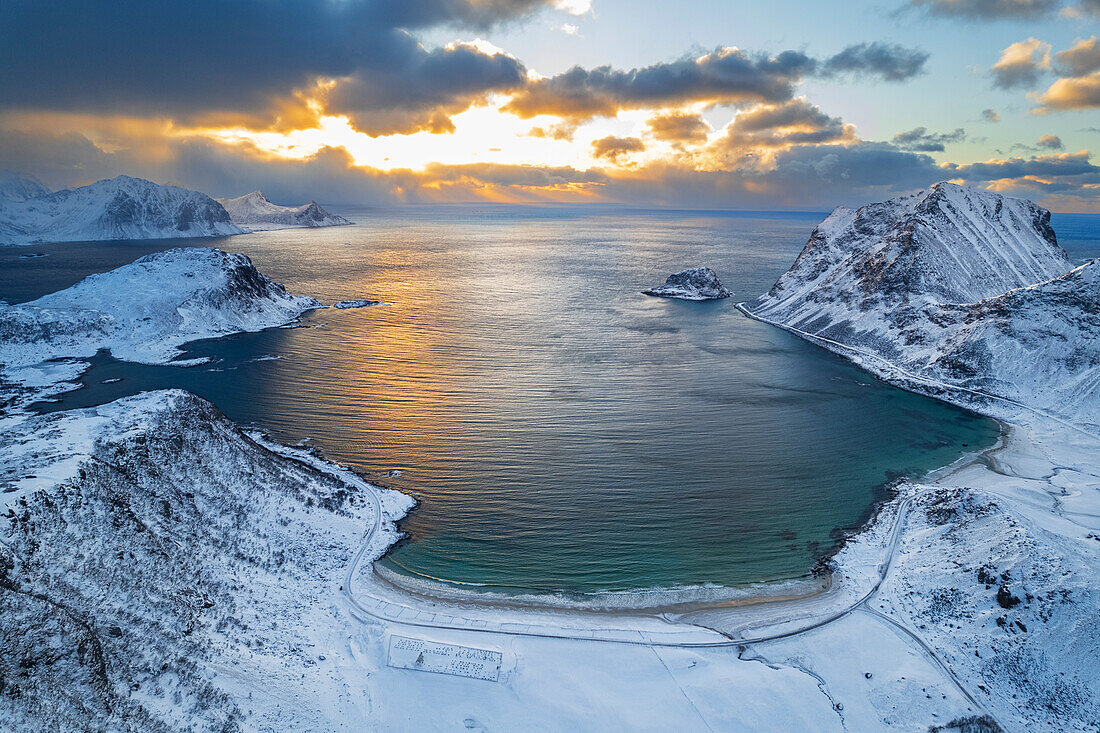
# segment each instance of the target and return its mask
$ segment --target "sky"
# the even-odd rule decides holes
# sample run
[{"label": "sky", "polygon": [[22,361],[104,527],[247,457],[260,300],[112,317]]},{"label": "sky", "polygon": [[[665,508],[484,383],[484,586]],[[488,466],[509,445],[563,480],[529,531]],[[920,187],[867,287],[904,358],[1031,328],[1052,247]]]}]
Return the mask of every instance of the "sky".
[{"label": "sky", "polygon": [[1100,145],[1100,0],[677,0],[190,0],[186,3],[117,0],[113,2],[5,0],[0,6],[0,168],[32,175],[52,187],[75,186],[123,173],[230,197],[261,188],[276,202],[381,205],[408,203],[605,203],[711,209],[819,209],[864,203],[950,180],[1032,199],[1055,211],[1100,212],[1100,169],[1091,153]]}]

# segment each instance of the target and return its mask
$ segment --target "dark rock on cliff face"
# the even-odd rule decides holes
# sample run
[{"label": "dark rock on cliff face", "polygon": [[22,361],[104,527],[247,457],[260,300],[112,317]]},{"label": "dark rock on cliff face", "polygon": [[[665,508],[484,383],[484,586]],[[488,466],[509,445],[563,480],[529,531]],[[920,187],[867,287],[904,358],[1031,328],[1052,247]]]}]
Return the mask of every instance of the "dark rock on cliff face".
[{"label": "dark rock on cliff face", "polygon": [[727,298],[734,294],[722,285],[716,273],[708,267],[684,270],[670,275],[662,285],[643,291],[643,294],[660,297],[699,301]]}]

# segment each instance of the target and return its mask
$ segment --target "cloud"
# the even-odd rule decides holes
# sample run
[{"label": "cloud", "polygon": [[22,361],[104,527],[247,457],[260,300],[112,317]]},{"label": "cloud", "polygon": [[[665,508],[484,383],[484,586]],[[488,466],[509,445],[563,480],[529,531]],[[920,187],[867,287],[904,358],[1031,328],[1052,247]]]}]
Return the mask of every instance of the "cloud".
[{"label": "cloud", "polygon": [[783,100],[791,97],[795,85],[816,63],[800,52],[788,51],[774,57],[752,56],[737,48],[721,48],[696,59],[685,58],[677,61],[624,71],[605,66],[588,70],[577,66],[558,75],[534,81],[512,99],[503,109],[525,118],[548,114],[581,120],[597,116],[614,116],[619,110],[682,105],[691,102],[729,103],[760,100]]},{"label": "cloud", "polygon": [[879,77],[885,80],[894,82],[907,80],[923,72],[925,63],[930,58],[928,54],[918,49],[905,48],[899,45],[876,42],[850,46],[824,61],[821,68],[821,75],[828,76],[847,73],[867,77]]},{"label": "cloud", "polygon": [[992,108],[987,108],[982,111],[981,115],[983,120],[990,123],[996,123],[1000,122],[1000,114]]},{"label": "cloud", "polygon": [[1053,111],[1062,111],[1100,108],[1100,40],[1095,35],[1086,40],[1078,39],[1073,46],[1054,55],[1056,71],[1062,76],[1053,82],[1047,90],[1038,96],[1039,106],[1032,111],[1041,115]]},{"label": "cloud", "polygon": [[1094,71],[1100,70],[1100,38],[1094,35],[1087,39],[1078,39],[1072,47],[1054,54],[1059,73],[1064,76],[1075,77],[1085,76]]},{"label": "cloud", "polygon": [[610,135],[592,142],[592,156],[599,159],[606,159],[617,163],[621,157],[632,153],[645,151],[645,145],[641,139],[636,137],[618,137]]},{"label": "cloud", "polygon": [[345,149],[326,148],[303,160],[289,160],[271,156],[248,145],[229,145],[208,139],[171,140],[165,155],[150,157],[140,147],[107,152],[77,134],[20,133],[0,130],[0,166],[36,173],[51,186],[77,185],[124,172],[221,196],[231,196],[262,188],[274,200],[293,204],[313,198],[330,204],[367,203],[514,201],[519,202],[598,201],[700,208],[767,208],[792,207],[827,209],[839,203],[857,205],[925,187],[947,177],[1057,203],[1059,210],[1095,208],[1100,169],[1081,153],[987,161],[981,164],[940,166],[926,154],[902,151],[889,144],[862,142],[798,146],[776,151],[771,166],[701,171],[678,163],[679,156],[636,167],[581,170],[565,166],[511,165],[429,165],[423,170],[382,171],[356,166]]},{"label": "cloud", "polygon": [[999,60],[994,64],[991,70],[994,86],[1006,90],[1021,87],[1032,87],[1037,84],[1041,76],[1051,69],[1051,44],[1029,37],[1027,40],[1014,43],[1004,49]]},{"label": "cloud", "polygon": [[553,5],[556,9],[561,10],[572,15],[579,16],[591,12],[592,8],[591,0],[554,0]]},{"label": "cloud", "polygon": [[399,67],[380,69],[339,79],[332,87],[319,93],[328,114],[346,114],[357,129],[372,135],[431,129],[437,132],[454,130],[449,117],[486,98],[489,93],[514,90],[526,83],[527,71],[521,62],[503,53],[487,53],[472,45],[459,43],[417,54]]},{"label": "cloud", "polygon": [[1100,167],[1091,163],[1089,151],[1083,151],[1076,153],[1069,153],[1038,155],[1027,159],[1020,157],[997,159],[969,164],[947,164],[942,167],[951,177],[961,177],[973,181],[993,181],[1005,179],[1042,178],[1076,178],[1082,182],[1095,183],[1100,182]]},{"label": "cloud", "polygon": [[651,134],[659,140],[677,143],[701,143],[706,141],[710,131],[710,127],[700,114],[674,112],[665,114],[659,114],[647,120],[647,126]]},{"label": "cloud", "polygon": [[689,103],[738,104],[757,102],[785,102],[793,97],[795,86],[806,77],[815,74],[825,77],[849,74],[865,77],[878,77],[888,81],[901,81],[920,73],[928,56],[923,52],[889,44],[874,43],[851,46],[822,62],[797,51],[785,51],[774,56],[748,53],[738,48],[723,47],[701,56],[627,70],[618,70],[606,65],[589,70],[577,66],[555,76],[533,81],[503,108],[524,118],[550,114],[579,121],[598,116],[614,116],[621,110],[682,106]]},{"label": "cloud", "polygon": [[1053,110],[1058,111],[1091,109],[1100,108],[1100,72],[1095,72],[1088,76],[1082,77],[1061,78],[1055,81],[1038,99],[1042,106],[1034,110],[1039,113],[1045,113]]},{"label": "cloud", "polygon": [[969,18],[984,20],[1003,19],[1036,19],[1054,12],[1061,6],[1061,0],[910,0],[909,7],[923,9],[933,15]]},{"label": "cloud", "polygon": [[559,140],[573,140],[575,134],[577,129],[577,125],[569,122],[562,122],[556,124],[539,127],[533,127],[527,134],[532,137]]},{"label": "cloud", "polygon": [[908,131],[896,133],[893,138],[894,145],[902,149],[923,152],[944,152],[945,144],[959,142],[965,139],[966,133],[963,128],[957,128],[951,133],[929,133],[926,127],[920,126]]},{"label": "cloud", "polygon": [[818,107],[801,98],[777,105],[763,104],[738,113],[719,138],[701,152],[698,163],[701,167],[724,169],[740,168],[766,170],[773,166],[781,153],[799,147],[849,145],[859,143],[853,126],[845,124],[838,118],[825,113]]},{"label": "cloud", "polygon": [[[455,79],[461,70],[471,71],[470,53],[432,51],[421,45],[411,33],[429,28],[452,27],[479,29],[525,15],[547,4],[547,0],[307,0],[271,3],[265,0],[189,0],[185,2],[148,2],[144,0],[116,0],[112,2],[41,3],[34,0],[7,0],[0,4],[0,48],[4,49],[4,83],[0,85],[0,107],[92,111],[186,119],[213,114],[267,117],[268,124],[295,90],[312,89],[319,80],[352,79],[372,89],[375,75],[385,75],[389,97],[407,73],[410,90],[426,94],[432,87],[423,74],[428,68]],[[500,76],[489,75],[483,88],[473,81],[464,88],[475,98],[501,84]],[[447,91],[438,103],[454,107],[456,95]]]},{"label": "cloud", "polygon": [[1096,18],[1100,18],[1100,0],[1081,0],[1077,5],[1071,5],[1062,9],[1061,13],[1064,17],[1081,20]]},{"label": "cloud", "polygon": [[1064,145],[1060,137],[1056,135],[1042,135],[1037,142],[1037,147],[1052,150],[1064,150]]}]

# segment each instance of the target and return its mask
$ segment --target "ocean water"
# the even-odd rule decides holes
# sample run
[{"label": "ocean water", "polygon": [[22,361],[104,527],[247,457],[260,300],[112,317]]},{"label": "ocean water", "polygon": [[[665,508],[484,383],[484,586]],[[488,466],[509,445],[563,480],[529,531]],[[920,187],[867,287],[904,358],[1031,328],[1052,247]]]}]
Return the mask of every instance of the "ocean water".
[{"label": "ocean water", "polygon": [[[264,271],[294,291],[326,300],[373,298],[388,304],[364,309],[316,311],[296,327],[194,343],[186,354],[212,360],[195,368],[133,365],[99,354],[80,388],[42,410],[89,406],[152,388],[183,387],[210,399],[234,421],[263,428],[285,443],[306,440],[375,481],[414,494],[421,504],[401,525],[409,537],[382,562],[397,574],[510,592],[569,593],[743,585],[803,578],[845,531],[865,521],[889,480],[938,468],[997,439],[994,421],[884,385],[838,358],[784,332],[741,316],[733,304],[764,292],[794,259],[822,214],[736,214],[608,209],[520,209],[489,206],[343,211],[359,223],[352,227],[259,233],[217,240],[43,246],[0,251],[0,297],[22,301],[71,284],[92,271],[109,269],[155,249],[190,244],[244,252]],[[690,304],[647,297],[638,292],[686,266],[715,268],[735,299]],[[47,257],[19,258],[32,250]]]}]

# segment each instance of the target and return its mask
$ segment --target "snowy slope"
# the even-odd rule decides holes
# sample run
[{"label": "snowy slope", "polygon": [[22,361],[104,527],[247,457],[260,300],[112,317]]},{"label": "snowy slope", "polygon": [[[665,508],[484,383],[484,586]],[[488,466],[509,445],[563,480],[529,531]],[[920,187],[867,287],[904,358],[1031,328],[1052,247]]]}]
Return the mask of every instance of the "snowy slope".
[{"label": "snowy slope", "polygon": [[228,214],[220,204],[204,194],[173,186],[163,186],[144,180],[123,175],[84,186],[19,200],[0,198],[0,244],[29,244],[38,242],[176,238],[240,234],[244,231],[231,222]]},{"label": "snowy slope", "polygon": [[[858,209],[838,209],[816,228],[796,262],[768,293],[743,307],[753,315],[794,330],[884,376],[925,392],[935,383],[987,393],[1083,423],[1100,426],[1100,293],[1096,286],[1098,265],[1094,262],[1067,274],[1070,264],[1049,226],[1049,213],[1030,202],[942,182],[923,192]],[[951,390],[940,395],[971,406],[988,402],[978,395]]]},{"label": "snowy slope", "polygon": [[313,200],[301,206],[282,206],[272,203],[262,191],[258,190],[240,197],[217,199],[226,209],[233,223],[250,231],[257,231],[287,228],[340,226],[352,224],[348,219],[328,213]]},{"label": "snowy slope", "polygon": [[69,288],[20,305],[0,304],[0,363],[9,367],[31,365],[56,357],[88,357],[105,347],[119,359],[149,363],[164,362],[179,354],[178,347],[187,341],[282,325],[321,305],[315,299],[292,296],[280,285],[258,272],[246,256],[203,248],[183,248],[154,253],[115,270],[90,276]]},{"label": "snowy slope", "polygon": [[50,189],[37,179],[31,176],[10,171],[0,171],[0,199],[5,199],[11,201],[22,201],[51,193]]}]

